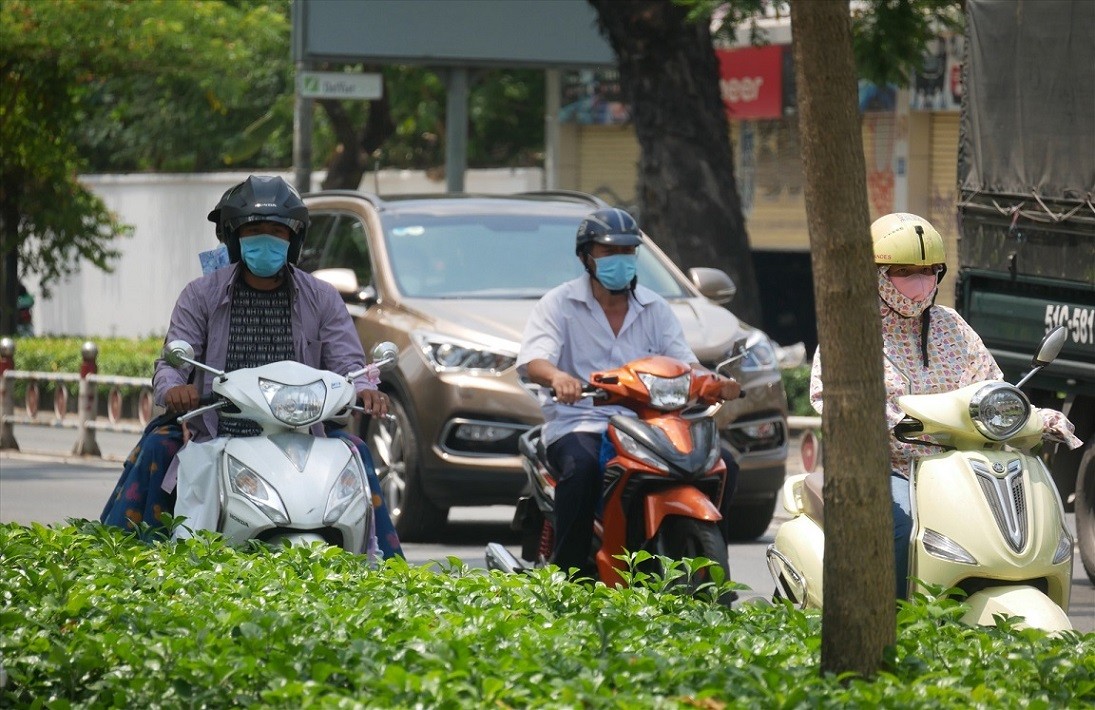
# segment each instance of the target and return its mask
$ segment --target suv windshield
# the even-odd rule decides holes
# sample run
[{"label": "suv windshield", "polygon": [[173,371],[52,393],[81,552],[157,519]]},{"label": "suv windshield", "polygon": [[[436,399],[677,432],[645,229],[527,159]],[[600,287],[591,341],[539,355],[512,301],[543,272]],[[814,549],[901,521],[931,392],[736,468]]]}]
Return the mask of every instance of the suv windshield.
[{"label": "suv windshield", "polygon": [[[441,215],[388,215],[385,220],[387,250],[400,292],[407,297],[436,298],[462,298],[537,299],[552,288],[581,274],[583,269],[574,252],[574,241],[579,219],[568,217],[497,215]],[[638,281],[669,300],[691,296],[649,249],[639,247]]]}]

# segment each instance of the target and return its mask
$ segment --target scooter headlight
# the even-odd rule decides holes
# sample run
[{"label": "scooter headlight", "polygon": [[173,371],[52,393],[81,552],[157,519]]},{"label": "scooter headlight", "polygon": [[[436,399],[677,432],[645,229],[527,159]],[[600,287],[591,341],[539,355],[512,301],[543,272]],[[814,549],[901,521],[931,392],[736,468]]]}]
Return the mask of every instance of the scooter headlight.
[{"label": "scooter headlight", "polygon": [[1073,540],[1068,532],[1062,529],[1057,548],[1052,559],[1051,564],[1059,564],[1071,558],[1073,554]]},{"label": "scooter headlight", "polygon": [[356,498],[365,495],[365,487],[356,463],[356,459],[352,458],[338,476],[330,492],[323,519],[325,525],[333,525],[342,515]]},{"label": "scooter headlight", "polygon": [[987,438],[998,441],[1007,439],[1015,434],[1025,425],[1031,414],[1031,406],[1028,399],[1020,390],[1006,383],[997,383],[987,385],[978,390],[970,400],[969,413],[972,421],[980,433]]},{"label": "scooter headlight", "polygon": [[666,463],[656,456],[651,453],[648,449],[633,437],[618,428],[614,428],[621,447],[627,454],[649,465],[657,470],[668,473],[669,469]]},{"label": "scooter headlight", "polygon": [[233,492],[244,497],[262,511],[270,520],[279,525],[287,525],[290,521],[283,503],[274,488],[269,484],[258,474],[233,457],[228,455],[228,479]]},{"label": "scooter headlight", "polygon": [[960,563],[974,565],[978,564],[975,558],[961,546],[949,538],[931,529],[925,529],[922,538],[923,544],[926,551],[933,556],[945,560]]},{"label": "scooter headlight", "polygon": [[306,385],[287,385],[271,380],[259,378],[259,386],[270,408],[272,414],[279,420],[290,426],[299,427],[317,422],[323,411],[327,387],[321,379]]},{"label": "scooter headlight", "polygon": [[649,392],[651,406],[657,409],[668,411],[681,408],[688,402],[691,380],[691,372],[675,377],[669,378],[661,377],[648,373],[638,373],[639,377]]}]

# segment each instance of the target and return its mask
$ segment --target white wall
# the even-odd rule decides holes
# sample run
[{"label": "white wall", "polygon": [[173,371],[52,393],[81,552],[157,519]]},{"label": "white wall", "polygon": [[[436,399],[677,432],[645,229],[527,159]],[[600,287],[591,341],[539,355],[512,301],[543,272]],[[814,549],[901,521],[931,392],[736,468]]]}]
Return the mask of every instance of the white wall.
[{"label": "white wall", "polygon": [[[205,218],[227,188],[245,179],[249,173],[164,174],[86,175],[80,180],[103,200],[122,222],[134,226],[133,237],[116,241],[115,248],[122,253],[109,274],[87,263],[65,281],[54,284],[51,298],[41,298],[35,278],[23,279],[36,298],[33,317],[36,334],[87,337],[140,337],[165,334],[175,299],[187,283],[201,275],[198,253],[217,245],[212,224]],[[542,169],[517,169],[469,170],[465,178],[466,191],[496,194],[542,189]],[[361,189],[387,194],[444,193],[445,182],[431,180],[421,171],[390,170],[364,176]],[[313,189],[317,189],[324,176],[322,172],[313,175]],[[275,172],[288,180],[293,180],[292,172]]]}]

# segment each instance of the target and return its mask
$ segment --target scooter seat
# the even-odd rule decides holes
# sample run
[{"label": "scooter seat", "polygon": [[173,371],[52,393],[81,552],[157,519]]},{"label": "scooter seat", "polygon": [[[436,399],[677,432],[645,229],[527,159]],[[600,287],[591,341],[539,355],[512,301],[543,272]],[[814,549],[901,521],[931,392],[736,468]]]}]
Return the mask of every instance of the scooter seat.
[{"label": "scooter seat", "polygon": [[823,523],[824,517],[824,510],[823,487],[824,483],[823,472],[816,471],[808,474],[803,481],[803,502],[805,513],[819,523]]}]

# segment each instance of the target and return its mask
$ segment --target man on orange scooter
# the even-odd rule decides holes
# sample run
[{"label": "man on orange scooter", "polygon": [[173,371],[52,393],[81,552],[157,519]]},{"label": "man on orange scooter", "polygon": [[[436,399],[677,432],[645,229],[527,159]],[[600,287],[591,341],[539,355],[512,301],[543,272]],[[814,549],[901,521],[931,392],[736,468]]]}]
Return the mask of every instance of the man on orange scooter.
[{"label": "man on orange scooter", "polygon": [[[540,299],[526,326],[517,362],[519,374],[538,384],[554,389],[556,401],[546,401],[542,406],[544,418],[543,437],[550,463],[559,472],[555,492],[555,546],[551,561],[565,571],[577,567],[578,576],[596,578],[596,570],[587,566],[594,518],[602,487],[601,444],[611,416],[621,413],[634,414],[622,407],[595,406],[579,399],[590,373],[615,367],[640,357],[663,354],[701,368],[667,302],[657,293],[637,283],[637,251],[643,239],[634,218],[622,209],[608,208],[593,212],[582,221],[576,234],[576,253],[587,273],[553,289]],[[723,511],[733,491],[739,466],[724,448],[722,455],[728,469]],[[741,390],[737,380],[721,377],[723,399],[737,399]]]}]

